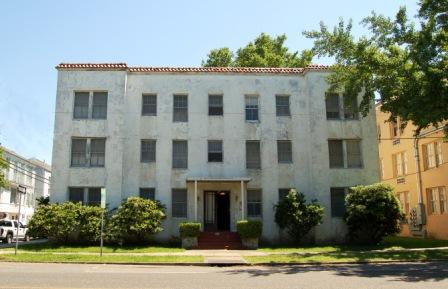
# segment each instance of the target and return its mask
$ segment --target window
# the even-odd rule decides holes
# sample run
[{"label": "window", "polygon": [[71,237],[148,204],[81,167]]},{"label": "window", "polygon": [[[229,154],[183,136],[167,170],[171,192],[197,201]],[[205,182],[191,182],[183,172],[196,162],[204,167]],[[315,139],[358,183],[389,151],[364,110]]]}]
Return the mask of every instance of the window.
[{"label": "window", "polygon": [[69,201],[72,202],[77,203],[79,202],[84,203],[84,188],[72,187],[70,188],[69,189]]},{"label": "window", "polygon": [[289,188],[280,188],[278,191],[279,195],[278,198],[279,196],[279,201],[285,199],[288,194],[290,190]]},{"label": "window", "polygon": [[343,168],[344,166],[343,151],[343,144],[342,140],[328,140],[329,151],[330,167],[331,168]]},{"label": "window", "polygon": [[223,115],[223,96],[221,95],[209,95],[209,115],[212,116],[218,116]]},{"label": "window", "polygon": [[344,118],[347,119],[357,120],[358,118],[358,106],[356,97],[352,97],[344,96]]},{"label": "window", "polygon": [[260,142],[258,141],[246,141],[246,168],[251,169],[259,169],[261,168],[260,147]]},{"label": "window", "polygon": [[424,163],[425,169],[429,169],[443,164],[442,143],[443,142],[432,142],[422,146],[423,150]]},{"label": "window", "polygon": [[92,112],[92,119],[106,119],[107,117],[107,100],[108,96],[107,92],[95,92],[93,93]]},{"label": "window", "polygon": [[392,159],[394,167],[394,173],[396,177],[400,176],[404,176],[406,175],[408,170],[407,165],[408,164],[407,153],[405,152],[402,152],[392,155]]},{"label": "window", "polygon": [[154,140],[141,140],[141,162],[144,163],[155,162],[156,158],[156,141]]},{"label": "window", "polygon": [[410,192],[399,192],[401,193],[397,193],[397,195],[404,213],[406,214],[404,215],[409,215],[410,213],[409,193]]},{"label": "window", "polygon": [[262,194],[261,190],[256,189],[258,190],[247,190],[247,216],[255,218],[263,216],[262,215]]},{"label": "window", "polygon": [[173,168],[179,168],[184,169],[188,168],[188,146],[187,141],[183,140],[173,140],[173,157],[172,164]]},{"label": "window", "polygon": [[87,205],[98,206],[101,204],[101,188],[88,188],[88,192]]},{"label": "window", "polygon": [[345,203],[345,196],[348,189],[348,188],[341,187],[339,188],[330,188],[331,200],[331,216],[335,218],[343,218],[346,210]]},{"label": "window", "polygon": [[18,203],[18,199],[17,190],[16,188],[11,188],[10,193],[10,203],[12,204],[16,204]]},{"label": "window", "polygon": [[438,198],[439,192],[437,187],[433,188],[428,188],[427,191],[427,195],[428,203],[429,213],[433,214],[437,214],[438,212]]},{"label": "window", "polygon": [[291,141],[287,140],[283,140],[281,141],[277,141],[278,157],[278,162],[281,163],[292,163],[292,146]]},{"label": "window", "polygon": [[188,96],[186,95],[174,95],[173,98],[173,122],[188,122]]},{"label": "window", "polygon": [[245,99],[245,111],[246,121],[257,121],[259,120],[258,105],[258,96],[247,96],[246,94]]},{"label": "window", "polygon": [[287,95],[276,95],[276,115],[279,116],[290,116],[290,107],[289,96]]},{"label": "window", "polygon": [[139,192],[139,196],[144,199],[153,200],[155,200],[155,188],[140,188]]},{"label": "window", "polygon": [[[105,138],[72,138],[71,161],[71,166],[76,167],[85,167],[89,166],[94,167],[105,167]],[[89,152],[88,148],[90,148],[90,152]]]},{"label": "window", "polygon": [[90,166],[93,167],[104,167],[105,163],[105,139],[91,139],[90,144]]},{"label": "window", "polygon": [[399,129],[397,121],[392,121],[388,124],[390,125],[391,137],[392,138],[398,137],[399,135]]},{"label": "window", "polygon": [[173,189],[172,192],[172,217],[175,218],[187,218],[187,190],[185,189]]},{"label": "window", "polygon": [[71,166],[87,166],[87,139],[72,139],[71,156]]},{"label": "window", "polygon": [[155,94],[143,94],[142,97],[142,115],[145,116],[153,116],[157,115],[157,95]]},{"label": "window", "polygon": [[89,92],[75,92],[74,107],[74,113],[73,115],[74,119],[86,119],[88,118],[89,104]]},{"label": "window", "polygon": [[220,140],[209,140],[208,143],[208,162],[222,162],[223,160],[223,156],[222,141]]},{"label": "window", "polygon": [[359,140],[345,140],[346,145],[347,157],[347,164],[348,168],[357,168],[362,167],[361,149],[360,142]]},{"label": "window", "polygon": [[441,214],[446,213],[448,212],[447,200],[445,187],[439,187],[439,200],[440,212]]},{"label": "window", "polygon": [[327,94],[326,97],[326,113],[327,119],[340,119],[340,114],[339,95],[337,94]]}]

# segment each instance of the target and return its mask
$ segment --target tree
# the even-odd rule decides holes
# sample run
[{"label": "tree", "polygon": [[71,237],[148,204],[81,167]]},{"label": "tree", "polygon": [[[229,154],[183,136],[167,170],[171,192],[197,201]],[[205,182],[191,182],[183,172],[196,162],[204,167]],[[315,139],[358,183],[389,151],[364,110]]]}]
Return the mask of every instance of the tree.
[{"label": "tree", "polygon": [[274,38],[267,34],[261,33],[253,42],[249,42],[246,46],[238,49],[235,55],[230,49],[226,47],[217,49],[212,49],[208,55],[207,60],[201,62],[204,67],[225,67],[229,66],[242,67],[304,67],[310,64],[313,56],[313,53],[309,50],[305,50],[300,53],[298,52],[290,52],[288,48],[284,45],[287,38],[285,35],[280,35]]},{"label": "tree", "polygon": [[43,206],[45,206],[49,204],[50,203],[50,199],[49,196],[45,197],[43,196],[39,196],[41,197],[36,198],[36,202],[38,207]]},{"label": "tree", "polygon": [[9,166],[8,162],[4,159],[3,155],[3,151],[1,147],[0,148],[0,188],[3,188],[8,187],[9,183],[6,178],[5,173],[5,172],[9,167]]},{"label": "tree", "polygon": [[286,229],[289,235],[298,243],[312,228],[321,223],[324,212],[323,208],[314,200],[310,203],[306,203],[304,194],[291,189],[285,198],[279,201],[277,205],[275,205],[275,221],[281,229]]},{"label": "tree", "polygon": [[391,113],[390,121],[400,118],[405,125],[409,120],[417,127],[416,134],[430,125],[438,126],[441,122],[448,119],[448,1],[420,0],[420,9],[417,17],[420,21],[420,27],[416,28],[414,24],[408,20],[406,9],[402,7],[396,15],[394,20],[374,13],[365,18],[361,23],[371,31],[370,36],[364,36],[356,40],[352,34],[352,24],[351,19],[347,24],[341,19],[338,25],[331,32],[321,21],[320,30],[303,32],[305,36],[314,40],[313,52],[320,57],[325,56],[335,57],[336,64],[331,69],[335,72],[327,77],[330,85],[330,92],[342,92],[349,97],[353,98],[361,93],[363,97],[360,107],[361,112],[366,115],[370,109],[376,93],[381,97],[382,111]]},{"label": "tree", "polygon": [[387,184],[378,183],[373,185],[353,187],[346,198],[346,211],[345,220],[348,226],[350,239],[357,242],[369,244],[377,244],[386,236],[395,234],[401,231],[400,223],[405,217],[399,202],[395,196],[393,191],[393,187]]}]

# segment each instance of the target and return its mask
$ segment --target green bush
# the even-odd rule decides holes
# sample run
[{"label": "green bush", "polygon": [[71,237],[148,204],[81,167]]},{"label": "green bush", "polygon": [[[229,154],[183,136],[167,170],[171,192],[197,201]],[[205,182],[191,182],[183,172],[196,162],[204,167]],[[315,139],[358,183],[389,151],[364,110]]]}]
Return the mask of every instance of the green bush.
[{"label": "green bush", "polygon": [[262,222],[258,220],[242,220],[237,222],[237,231],[242,239],[256,238],[260,238],[262,234]]},{"label": "green bush", "polygon": [[60,243],[87,243],[99,241],[100,236],[100,228],[102,209],[98,207],[94,207],[84,206],[80,203],[65,202],[61,204],[51,204],[39,206],[34,213],[28,225],[30,237],[47,237],[51,242]]},{"label": "green bush", "polygon": [[279,201],[275,206],[275,221],[281,229],[286,229],[289,235],[297,242],[298,242],[314,227],[322,222],[324,211],[322,207],[314,200],[310,203],[306,203],[304,194],[291,189],[285,198]]},{"label": "green bush", "polygon": [[106,236],[108,241],[122,245],[126,243],[141,243],[149,240],[152,235],[162,231],[163,229],[161,225],[162,221],[165,217],[164,206],[158,202],[137,197],[129,197],[127,200],[123,201],[115,213],[110,218],[107,225],[107,232]]},{"label": "green bush", "polygon": [[179,224],[179,229],[180,237],[183,238],[193,237],[197,237],[200,235],[201,229],[201,223],[195,222],[183,222]]},{"label": "green bush", "polygon": [[386,184],[378,183],[373,185],[353,187],[346,198],[346,211],[345,220],[348,226],[350,239],[359,243],[376,244],[380,242],[384,237],[398,233],[401,231],[400,223],[404,217],[400,204],[393,192],[393,187]]}]

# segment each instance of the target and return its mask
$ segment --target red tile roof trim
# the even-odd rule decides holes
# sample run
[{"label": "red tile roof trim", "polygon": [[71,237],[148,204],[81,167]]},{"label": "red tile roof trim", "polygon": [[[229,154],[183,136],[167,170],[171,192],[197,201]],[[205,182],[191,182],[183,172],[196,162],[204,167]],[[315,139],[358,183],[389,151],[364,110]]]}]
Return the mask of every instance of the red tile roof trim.
[{"label": "red tile roof trim", "polygon": [[251,73],[274,74],[302,74],[308,71],[328,71],[331,66],[323,65],[311,65],[304,68],[268,68],[246,67],[128,67],[126,63],[100,63],[96,64],[90,63],[80,63],[76,64],[72,63],[62,63],[55,67],[59,70],[99,70],[103,71],[114,70],[126,70],[132,73]]}]

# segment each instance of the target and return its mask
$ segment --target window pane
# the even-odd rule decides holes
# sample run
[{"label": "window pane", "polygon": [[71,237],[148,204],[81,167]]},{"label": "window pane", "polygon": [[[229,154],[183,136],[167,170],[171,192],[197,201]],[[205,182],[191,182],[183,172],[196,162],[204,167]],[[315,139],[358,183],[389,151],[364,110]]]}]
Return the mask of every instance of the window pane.
[{"label": "window pane", "polygon": [[142,95],[142,115],[157,115],[157,95],[153,94],[146,94]]},{"label": "window pane", "polygon": [[223,160],[222,141],[220,140],[216,140],[212,141],[208,141],[208,161],[211,162],[222,162]]},{"label": "window pane", "polygon": [[221,95],[209,95],[209,115],[223,115],[223,96]]},{"label": "window pane", "polygon": [[187,95],[174,95],[173,100],[173,121],[176,122],[188,122],[188,99]]},{"label": "window pane", "polygon": [[356,97],[352,97],[344,96],[344,118],[347,119],[358,119],[358,106]]},{"label": "window pane", "polygon": [[326,97],[326,111],[327,119],[339,119],[340,117],[339,99],[339,95],[337,94],[327,94]]},{"label": "window pane", "polygon": [[155,188],[140,188],[139,195],[142,198],[151,200],[155,200]]},{"label": "window pane", "polygon": [[187,218],[187,190],[185,189],[173,189],[172,192],[172,217],[183,218]]},{"label": "window pane", "polygon": [[281,163],[292,163],[292,146],[291,141],[277,141],[278,155],[278,162]]},{"label": "window pane", "polygon": [[71,158],[71,166],[87,166],[87,139],[72,139]]},{"label": "window pane", "polygon": [[141,143],[141,162],[155,162],[156,158],[156,141],[154,140],[142,140]]},{"label": "window pane", "polygon": [[178,141],[173,141],[173,162],[172,164],[173,168],[188,168],[188,146],[187,141],[183,141],[177,140]]},{"label": "window pane", "polygon": [[97,206],[101,204],[101,188],[88,188],[88,196],[87,205]]},{"label": "window pane", "polygon": [[17,189],[13,188],[11,188],[10,193],[10,203],[13,204],[18,204],[18,198]]},{"label": "window pane", "polygon": [[71,187],[70,189],[69,187],[69,201],[76,203],[80,202],[83,203],[84,203],[84,188],[75,188]]},{"label": "window pane", "polygon": [[248,217],[261,217],[262,213],[262,194],[261,190],[247,190],[247,211]]},{"label": "window pane", "polygon": [[344,167],[343,155],[343,151],[342,140],[328,140],[329,152],[330,168],[333,168]]},{"label": "window pane", "polygon": [[276,115],[279,116],[290,116],[290,111],[289,96],[285,96],[277,95],[276,98]]},{"label": "window pane", "polygon": [[107,103],[108,93],[106,92],[95,92],[93,93],[92,114],[92,118],[95,119],[106,119],[107,117]]},{"label": "window pane", "polygon": [[105,161],[105,139],[91,139],[90,148],[90,165],[96,167],[104,167]]},{"label": "window pane", "polygon": [[360,141],[358,140],[346,140],[347,158],[347,166],[350,168],[357,168],[362,167],[362,159],[361,154]]},{"label": "window pane", "polygon": [[74,113],[73,117],[76,119],[86,119],[88,118],[89,98],[89,93],[87,92],[75,92],[74,109]]},{"label": "window pane", "polygon": [[331,198],[331,213],[332,217],[343,217],[345,213],[345,188],[330,188]]},{"label": "window pane", "polygon": [[258,141],[247,141],[246,144],[246,168],[253,169],[257,169],[261,168],[260,147],[260,142]]},{"label": "window pane", "polygon": [[259,120],[258,111],[258,96],[246,96],[245,99],[245,105],[246,117],[246,121],[257,121]]},{"label": "window pane", "polygon": [[442,214],[448,212],[447,200],[445,187],[439,187],[439,195],[440,209],[440,213]]}]

